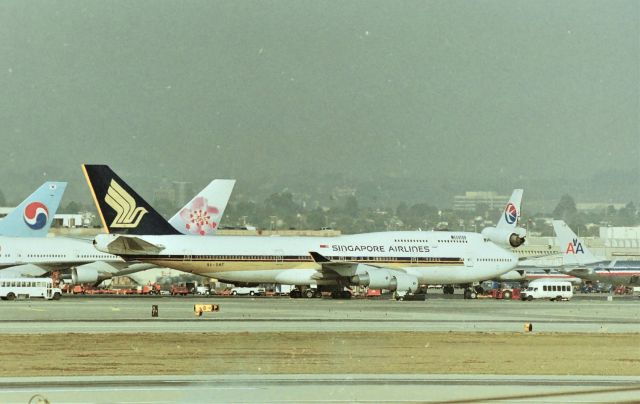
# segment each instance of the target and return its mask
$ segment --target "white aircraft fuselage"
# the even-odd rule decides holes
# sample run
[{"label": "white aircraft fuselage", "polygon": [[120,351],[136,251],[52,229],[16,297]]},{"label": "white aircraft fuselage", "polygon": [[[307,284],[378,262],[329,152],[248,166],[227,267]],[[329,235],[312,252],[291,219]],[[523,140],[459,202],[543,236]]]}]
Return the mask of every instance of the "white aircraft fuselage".
[{"label": "white aircraft fuselage", "polygon": [[91,240],[86,240],[61,237],[45,237],[41,238],[25,237],[6,237],[0,236],[0,271],[0,277],[4,277],[19,274],[36,274],[39,268],[39,275],[53,271],[71,269],[71,277],[75,283],[91,283],[118,275],[125,275],[129,273],[147,269],[153,265],[126,262],[119,256],[102,252],[95,249]]},{"label": "white aircraft fuselage", "polygon": [[0,237],[0,268],[4,268],[28,263],[38,265],[67,267],[71,265],[80,265],[97,261],[123,262],[121,258],[115,255],[97,251],[90,240],[85,240],[60,237],[33,238],[19,237]]},{"label": "white aircraft fuselage", "polygon": [[[416,277],[421,284],[450,284],[469,283],[494,278],[513,269],[519,261],[514,254],[501,248],[478,233],[421,231],[417,232],[383,232],[331,237],[231,236],[201,237],[181,235],[149,236],[134,236],[111,234],[98,235],[95,239],[96,248],[104,252],[116,253],[126,259],[149,263],[226,281],[254,283],[276,283],[298,285],[318,284],[323,285],[336,284],[337,278],[357,275],[366,270],[372,271],[397,270]],[[353,267],[353,273],[343,274],[328,270],[322,264],[315,261],[310,252],[318,253],[334,263]],[[129,238],[144,242],[132,244],[139,247],[145,243],[153,244],[145,248],[127,249],[118,244],[118,238]]]}]

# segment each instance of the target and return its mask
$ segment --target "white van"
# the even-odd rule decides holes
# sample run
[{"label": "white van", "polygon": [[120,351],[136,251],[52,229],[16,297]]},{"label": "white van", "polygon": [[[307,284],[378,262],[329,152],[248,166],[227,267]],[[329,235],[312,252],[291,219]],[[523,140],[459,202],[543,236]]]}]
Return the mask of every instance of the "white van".
[{"label": "white van", "polygon": [[542,279],[538,279],[529,283],[528,287],[521,292],[521,299],[530,301],[534,299],[550,299],[551,301],[570,300],[573,296],[573,291],[571,282],[567,281],[563,281]]}]

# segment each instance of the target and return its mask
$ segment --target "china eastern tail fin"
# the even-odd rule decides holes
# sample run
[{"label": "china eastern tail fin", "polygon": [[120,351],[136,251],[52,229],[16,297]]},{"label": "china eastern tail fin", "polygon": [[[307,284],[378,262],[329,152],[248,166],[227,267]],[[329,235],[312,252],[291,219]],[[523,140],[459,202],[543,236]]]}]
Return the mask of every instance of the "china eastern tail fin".
[{"label": "china eastern tail fin", "polygon": [[90,165],[86,164],[82,167],[105,230],[109,233],[144,235],[159,235],[180,234],[165,219],[106,165]]},{"label": "china eastern tail fin", "polygon": [[208,235],[214,235],[218,228],[234,186],[236,180],[215,179],[170,219],[169,222],[173,227],[183,234]]},{"label": "china eastern tail fin", "polygon": [[523,193],[523,189],[515,189],[512,194],[502,213],[496,226],[485,227],[480,233],[495,243],[512,248],[516,248],[525,243],[527,233],[525,228],[517,226],[520,215],[520,210]]},{"label": "china eastern tail fin", "polygon": [[4,236],[25,237],[45,237],[50,229],[52,223],[67,185],[67,182],[46,182],[27,198],[4,218],[0,222],[0,235]]},{"label": "china eastern tail fin", "polygon": [[563,261],[565,265],[583,265],[603,261],[603,258],[595,256],[566,223],[561,220],[553,220],[553,226],[561,252],[563,256]]},{"label": "china eastern tail fin", "polygon": [[514,190],[500,218],[496,227],[498,229],[502,229],[507,228],[511,229],[516,227],[520,217],[522,196],[523,196],[523,189],[514,189]]}]

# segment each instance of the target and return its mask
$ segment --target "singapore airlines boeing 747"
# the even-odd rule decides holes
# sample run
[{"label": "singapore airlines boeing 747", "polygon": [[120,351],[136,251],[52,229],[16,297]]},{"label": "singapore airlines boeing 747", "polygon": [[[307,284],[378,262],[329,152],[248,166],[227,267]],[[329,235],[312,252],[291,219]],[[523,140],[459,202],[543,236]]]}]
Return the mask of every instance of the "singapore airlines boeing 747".
[{"label": "singapore airlines boeing 747", "polygon": [[496,277],[513,269],[519,260],[514,254],[499,247],[481,234],[468,232],[412,231],[385,232],[325,237],[280,237],[234,236],[198,237],[180,234],[131,188],[106,165],[84,165],[83,169],[107,234],[95,236],[94,244],[99,251],[121,256],[126,260],[150,263],[217,279],[231,283],[274,283],[298,285],[311,285],[334,290],[334,297],[350,297],[349,292],[341,291],[345,286],[359,285],[396,291],[400,295],[417,291],[420,284],[467,284]]}]

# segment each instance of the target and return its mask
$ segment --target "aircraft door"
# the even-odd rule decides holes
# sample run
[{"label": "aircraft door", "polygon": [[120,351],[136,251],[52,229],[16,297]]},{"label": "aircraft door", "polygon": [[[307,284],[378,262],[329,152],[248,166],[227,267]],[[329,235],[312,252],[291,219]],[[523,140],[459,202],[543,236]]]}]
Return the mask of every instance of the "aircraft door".
[{"label": "aircraft door", "polygon": [[469,268],[473,268],[474,264],[474,259],[471,257],[469,257],[464,260],[464,262],[466,267]]},{"label": "aircraft door", "polygon": [[284,259],[284,252],[282,249],[279,249],[275,250],[275,257],[276,265],[283,265]]},{"label": "aircraft door", "polygon": [[23,253],[20,249],[16,249],[14,253],[15,255],[15,261],[13,261],[17,264],[24,264]]},{"label": "aircraft door", "polygon": [[184,250],[183,253],[183,262],[191,262],[193,257],[190,251]]}]

